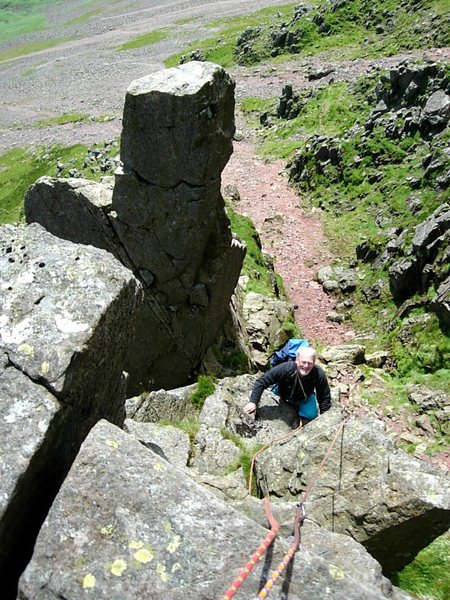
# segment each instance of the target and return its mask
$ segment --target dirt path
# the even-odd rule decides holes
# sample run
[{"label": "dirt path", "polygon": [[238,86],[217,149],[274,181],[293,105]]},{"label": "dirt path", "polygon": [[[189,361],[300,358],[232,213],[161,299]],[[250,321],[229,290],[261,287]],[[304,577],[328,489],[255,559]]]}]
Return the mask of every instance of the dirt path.
[{"label": "dirt path", "polygon": [[296,308],[295,317],[303,335],[311,340],[317,340],[326,345],[338,344],[352,336],[348,326],[327,321],[327,316],[334,307],[334,301],[322,291],[322,286],[315,281],[315,273],[319,267],[329,263],[332,259],[319,218],[305,213],[300,206],[301,199],[297,195],[288,185],[287,177],[283,174],[284,161],[266,163],[256,155],[254,146],[249,140],[234,143],[234,152],[223,174],[223,184],[234,184],[239,190],[241,199],[235,206],[237,211],[251,218],[261,237],[264,251],[273,256],[276,269],[283,279],[287,291]]}]

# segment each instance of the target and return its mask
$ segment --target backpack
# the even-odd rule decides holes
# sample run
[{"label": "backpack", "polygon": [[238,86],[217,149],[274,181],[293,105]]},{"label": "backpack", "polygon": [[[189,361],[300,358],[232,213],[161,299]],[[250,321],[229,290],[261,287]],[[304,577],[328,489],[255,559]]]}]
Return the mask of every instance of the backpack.
[{"label": "backpack", "polygon": [[283,362],[290,360],[295,360],[297,352],[301,347],[309,347],[309,343],[308,340],[301,338],[291,338],[277,351],[274,353],[270,359],[270,366],[273,367]]}]

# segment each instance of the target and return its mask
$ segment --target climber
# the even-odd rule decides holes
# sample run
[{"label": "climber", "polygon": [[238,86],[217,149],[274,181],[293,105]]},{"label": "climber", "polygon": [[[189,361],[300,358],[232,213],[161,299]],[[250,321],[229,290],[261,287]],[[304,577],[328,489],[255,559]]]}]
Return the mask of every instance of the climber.
[{"label": "climber", "polygon": [[282,401],[295,406],[300,419],[300,423],[304,425],[326,411],[331,407],[331,396],[328,381],[324,370],[316,364],[316,351],[310,347],[302,347],[298,350],[295,360],[289,360],[277,365],[258,378],[253,387],[249,401],[243,408],[244,414],[256,414],[257,406],[264,390],[274,385],[278,385],[278,393]]}]

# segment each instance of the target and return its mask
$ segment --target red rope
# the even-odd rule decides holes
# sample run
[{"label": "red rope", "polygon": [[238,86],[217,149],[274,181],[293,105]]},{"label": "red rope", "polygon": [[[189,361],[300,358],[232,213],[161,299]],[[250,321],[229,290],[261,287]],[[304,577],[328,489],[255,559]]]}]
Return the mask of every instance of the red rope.
[{"label": "red rope", "polygon": [[[340,425],[325,455],[305,491],[302,500],[296,507],[296,514],[294,522],[294,540],[289,549],[258,595],[258,598],[265,599],[279,577],[292,559],[299,546],[300,540],[300,529],[305,519],[305,513],[303,504],[316,483],[325,463],[328,458],[342,429],[351,417],[347,417]],[[269,499],[266,497],[263,499],[267,517],[271,528],[269,533],[244,567],[239,575],[233,582],[224,595],[221,600],[230,600],[238,590],[251,572],[256,564],[263,556],[277,535],[280,526],[273,516],[270,507]],[[251,495],[252,476],[255,460],[257,456],[275,443],[286,439],[298,431],[302,427],[301,423],[298,428],[283,436],[275,439],[255,453],[252,459],[249,480],[249,492]]]},{"label": "red rope", "polygon": [[275,570],[267,580],[264,586],[257,597],[261,599],[265,599],[279,577],[292,559],[298,549],[300,541],[300,529],[305,518],[304,509],[302,504],[297,504],[294,524],[294,539],[287,553],[283,557]]},{"label": "red rope", "polygon": [[271,529],[258,548],[225,593],[221,600],[227,600],[231,599],[241,586],[253,569],[256,564],[262,557],[270,546],[278,533],[279,528],[280,526],[273,516],[270,508],[270,504],[267,498],[263,499],[267,517],[271,528]]}]

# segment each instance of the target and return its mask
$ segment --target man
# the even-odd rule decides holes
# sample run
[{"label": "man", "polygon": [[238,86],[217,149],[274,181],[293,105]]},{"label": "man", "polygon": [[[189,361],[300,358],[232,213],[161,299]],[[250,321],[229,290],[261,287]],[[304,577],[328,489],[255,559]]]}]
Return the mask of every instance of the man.
[{"label": "man", "polygon": [[303,347],[298,350],[295,361],[284,362],[272,368],[256,380],[248,403],[243,408],[244,414],[252,414],[256,413],[258,403],[264,390],[273,385],[277,384],[280,397],[288,403],[296,406],[300,421],[303,425],[325,412],[331,407],[331,396],[328,381],[324,370],[319,366],[315,364],[316,358],[316,351],[310,347]]}]

